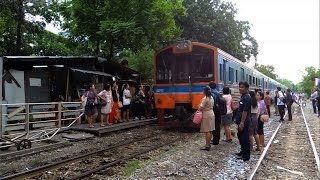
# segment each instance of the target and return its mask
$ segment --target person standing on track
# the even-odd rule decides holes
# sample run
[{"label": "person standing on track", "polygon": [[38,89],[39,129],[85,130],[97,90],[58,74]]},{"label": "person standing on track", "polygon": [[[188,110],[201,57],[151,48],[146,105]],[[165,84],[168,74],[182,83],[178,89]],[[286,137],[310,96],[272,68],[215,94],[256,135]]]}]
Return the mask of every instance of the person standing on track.
[{"label": "person standing on track", "polygon": [[227,114],[221,116],[221,123],[224,127],[224,130],[226,138],[224,141],[228,142],[232,142],[232,140],[230,126],[232,123],[233,109],[232,111],[231,105],[232,101],[232,97],[230,93],[230,89],[228,87],[224,87],[223,90],[223,97],[226,101],[227,109]]},{"label": "person standing on track", "polygon": [[268,94],[270,94],[268,90],[266,93],[266,96],[264,98],[264,103],[267,109],[267,111],[270,118],[271,113],[270,113],[271,99],[270,95]]},{"label": "person standing on track", "polygon": [[318,95],[319,97],[318,91],[316,91],[311,95],[311,99],[314,113],[315,115],[317,112],[317,107],[316,104]]},{"label": "person standing on track", "polygon": [[206,143],[205,147],[201,148],[201,150],[204,150],[209,151],[211,147],[210,143],[212,135],[212,131],[215,129],[214,116],[213,108],[214,104],[214,100],[210,91],[210,89],[209,87],[205,87],[203,91],[203,93],[205,96],[201,101],[200,106],[199,104],[199,109],[202,113],[202,119],[201,123],[200,132],[205,133]]},{"label": "person standing on track", "polygon": [[277,98],[278,90],[276,90],[274,94],[274,102],[275,112],[275,116],[278,116],[279,115],[279,111],[277,103],[278,99]]},{"label": "person standing on track", "polygon": [[219,107],[219,103],[220,99],[219,93],[216,86],[216,83],[210,81],[209,86],[211,89],[212,96],[214,100],[214,107],[213,109],[215,117],[215,130],[212,131],[213,138],[212,143],[214,145],[218,145],[220,140],[220,132],[221,130],[220,126],[221,122],[221,115]]},{"label": "person standing on track", "polygon": [[286,98],[285,97],[282,91],[281,92],[281,87],[277,87],[278,93],[276,95],[277,99],[276,97],[277,101],[276,102],[277,104],[280,116],[280,120],[279,120],[280,122],[284,121],[285,109],[285,103],[282,101]]},{"label": "person standing on track", "polygon": [[[318,95],[316,99],[317,100],[318,114],[318,119],[320,116],[320,96]],[[320,94],[320,89],[318,89],[318,94]]]},{"label": "person standing on track", "polygon": [[261,116],[262,115],[268,113],[269,113],[265,104],[264,95],[264,93],[260,91],[256,94],[256,98],[259,104],[259,111],[258,124],[258,128],[257,132],[259,136],[260,145],[260,149],[261,148],[265,147],[264,130],[264,122],[260,120]]},{"label": "person standing on track", "polygon": [[238,131],[237,135],[241,146],[241,151],[238,153],[236,153],[238,159],[242,159],[244,161],[248,161],[250,158],[250,148],[249,131],[251,115],[251,98],[249,94],[248,95],[249,84],[246,82],[240,82],[239,85],[239,89],[241,96],[240,103],[239,101],[239,106],[236,117],[236,123],[238,126]]},{"label": "person standing on track", "polygon": [[258,133],[257,134],[258,128],[258,120],[259,110],[259,106],[258,102],[256,98],[256,93],[252,91],[250,91],[249,94],[251,97],[252,102],[251,105],[251,121],[249,129],[250,143],[250,150],[254,149],[253,148],[253,139],[255,140],[256,144],[256,151],[260,151],[260,145]]},{"label": "person standing on track", "polygon": [[292,121],[292,109],[293,99],[292,94],[290,89],[287,89],[286,97],[284,98],[286,98],[286,102],[288,111],[288,118],[289,116],[288,120],[291,121]]}]

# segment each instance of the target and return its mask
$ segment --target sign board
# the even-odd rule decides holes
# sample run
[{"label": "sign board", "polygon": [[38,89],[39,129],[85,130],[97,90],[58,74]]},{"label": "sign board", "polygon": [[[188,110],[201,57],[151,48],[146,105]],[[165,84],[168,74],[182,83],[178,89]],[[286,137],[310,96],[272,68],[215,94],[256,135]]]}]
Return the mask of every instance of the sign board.
[{"label": "sign board", "polygon": [[39,78],[29,78],[30,87],[31,86],[41,87],[41,79]]},{"label": "sign board", "polygon": [[315,85],[316,87],[320,87],[320,78],[315,78]]}]

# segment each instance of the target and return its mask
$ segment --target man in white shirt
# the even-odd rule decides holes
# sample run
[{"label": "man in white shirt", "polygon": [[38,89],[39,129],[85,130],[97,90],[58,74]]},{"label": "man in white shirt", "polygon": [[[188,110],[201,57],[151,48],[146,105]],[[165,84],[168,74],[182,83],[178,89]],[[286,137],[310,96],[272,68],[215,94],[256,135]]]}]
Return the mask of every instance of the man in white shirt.
[{"label": "man in white shirt", "polygon": [[277,99],[277,103],[276,101],[279,110],[280,118],[280,122],[284,121],[285,109],[285,105],[283,101],[285,97],[280,87],[277,87],[277,89],[278,93],[276,95]]}]

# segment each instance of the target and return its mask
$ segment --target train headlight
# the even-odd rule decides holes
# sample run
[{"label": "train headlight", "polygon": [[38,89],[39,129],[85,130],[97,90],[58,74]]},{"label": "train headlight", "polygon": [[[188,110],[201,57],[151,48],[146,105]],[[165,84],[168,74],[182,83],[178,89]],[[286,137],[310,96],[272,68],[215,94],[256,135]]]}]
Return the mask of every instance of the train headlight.
[{"label": "train headlight", "polygon": [[176,54],[183,53],[187,53],[192,52],[192,45],[191,41],[184,41],[176,43],[173,47],[173,53]]}]

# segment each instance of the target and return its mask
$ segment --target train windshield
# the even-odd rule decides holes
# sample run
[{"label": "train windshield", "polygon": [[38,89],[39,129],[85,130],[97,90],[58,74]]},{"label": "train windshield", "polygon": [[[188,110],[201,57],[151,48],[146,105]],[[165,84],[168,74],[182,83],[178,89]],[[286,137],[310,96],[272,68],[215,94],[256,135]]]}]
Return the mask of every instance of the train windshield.
[{"label": "train windshield", "polygon": [[214,71],[213,62],[214,58],[213,50],[206,48],[198,46],[193,46],[193,51],[190,53],[177,54],[173,54],[171,48],[163,51],[157,55],[156,60],[156,79],[157,83],[189,83],[189,75],[192,82],[208,82],[213,80],[213,75]]}]

